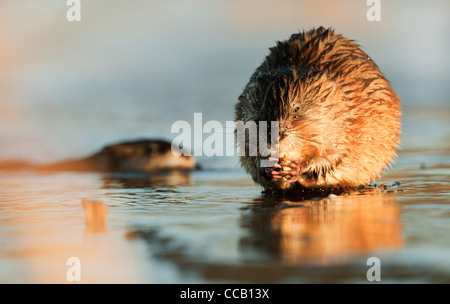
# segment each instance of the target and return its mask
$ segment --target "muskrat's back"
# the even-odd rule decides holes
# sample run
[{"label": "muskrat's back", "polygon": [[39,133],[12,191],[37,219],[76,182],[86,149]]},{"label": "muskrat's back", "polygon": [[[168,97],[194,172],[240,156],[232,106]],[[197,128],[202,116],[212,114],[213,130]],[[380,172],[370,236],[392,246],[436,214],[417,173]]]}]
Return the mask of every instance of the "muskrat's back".
[{"label": "muskrat's back", "polygon": [[[290,39],[277,44],[251,77],[236,105],[236,120],[246,122],[279,121],[279,145],[273,148],[285,153],[290,162],[269,168],[260,167],[262,156],[241,156],[241,164],[257,183],[269,190],[276,190],[357,186],[374,180],[390,163],[395,155],[395,148],[399,141],[400,125],[400,111],[399,100],[389,83],[372,60],[351,40],[347,39],[331,30],[322,27],[306,32],[292,35]],[[247,139],[246,146],[250,145]]]}]

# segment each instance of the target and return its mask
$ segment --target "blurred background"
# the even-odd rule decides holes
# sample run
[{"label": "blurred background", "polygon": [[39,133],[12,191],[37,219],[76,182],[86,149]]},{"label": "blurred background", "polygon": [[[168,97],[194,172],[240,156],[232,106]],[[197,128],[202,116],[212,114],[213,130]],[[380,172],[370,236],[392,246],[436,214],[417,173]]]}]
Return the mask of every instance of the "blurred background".
[{"label": "blurred background", "polygon": [[[1,0],[0,6],[0,160],[23,159],[35,162],[46,162],[87,155],[112,142],[146,137],[172,140],[177,134],[170,134],[171,124],[177,120],[193,121],[194,112],[203,112],[203,120],[217,120],[223,123],[234,118],[234,104],[250,76],[277,40],[285,40],[294,32],[320,26],[329,26],[360,44],[378,65],[402,100],[404,110],[402,146],[409,148],[426,146],[428,138],[436,146],[447,146],[450,139],[448,125],[440,123],[448,119],[450,111],[450,2],[445,0],[421,1],[381,1],[381,22],[370,22],[365,18],[369,7],[365,1],[228,0],[224,1],[190,0],[155,1],[141,0],[81,0],[81,22],[67,22],[67,1],[41,0]],[[228,166],[228,160],[215,165]],[[422,115],[427,123],[420,124]],[[229,163],[237,166],[235,159]]]}]

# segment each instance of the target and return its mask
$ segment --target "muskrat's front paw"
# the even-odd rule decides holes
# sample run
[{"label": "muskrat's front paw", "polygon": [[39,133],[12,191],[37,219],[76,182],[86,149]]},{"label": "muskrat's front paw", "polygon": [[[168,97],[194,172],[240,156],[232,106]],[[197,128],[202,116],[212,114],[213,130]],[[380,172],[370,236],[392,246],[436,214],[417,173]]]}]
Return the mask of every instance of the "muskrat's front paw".
[{"label": "muskrat's front paw", "polygon": [[300,165],[298,160],[292,160],[282,159],[281,162],[276,164],[272,167],[268,167],[264,170],[266,170],[266,174],[269,179],[281,180],[287,183],[292,183],[298,181],[299,176],[302,171],[302,166]]},{"label": "muskrat's front paw", "polygon": [[282,175],[284,181],[288,183],[292,183],[298,181],[298,178],[302,170],[300,169],[303,168],[299,164],[298,160],[291,160],[289,161],[285,161],[278,164],[281,166],[282,170],[278,172],[278,173]]}]

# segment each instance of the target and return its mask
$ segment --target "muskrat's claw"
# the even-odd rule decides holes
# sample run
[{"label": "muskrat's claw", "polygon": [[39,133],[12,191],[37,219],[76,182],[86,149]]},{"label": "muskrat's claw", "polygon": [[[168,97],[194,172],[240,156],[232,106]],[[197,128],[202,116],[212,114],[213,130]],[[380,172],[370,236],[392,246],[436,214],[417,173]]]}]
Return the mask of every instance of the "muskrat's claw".
[{"label": "muskrat's claw", "polygon": [[300,175],[295,175],[285,181],[288,183],[293,183],[297,181],[298,181],[298,176]]},{"label": "muskrat's claw", "polygon": [[282,178],[281,171],[281,165],[279,164],[275,164],[274,167],[268,167],[266,168],[266,172],[269,178],[279,179]]}]

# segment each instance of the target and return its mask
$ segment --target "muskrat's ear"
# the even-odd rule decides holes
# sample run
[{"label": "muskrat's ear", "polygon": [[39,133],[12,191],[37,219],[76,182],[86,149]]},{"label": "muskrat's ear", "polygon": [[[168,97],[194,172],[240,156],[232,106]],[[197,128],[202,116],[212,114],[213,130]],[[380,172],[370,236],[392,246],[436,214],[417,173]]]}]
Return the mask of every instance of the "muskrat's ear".
[{"label": "muskrat's ear", "polygon": [[244,95],[245,94],[241,94],[238,98],[239,101],[244,101],[246,99]]}]

